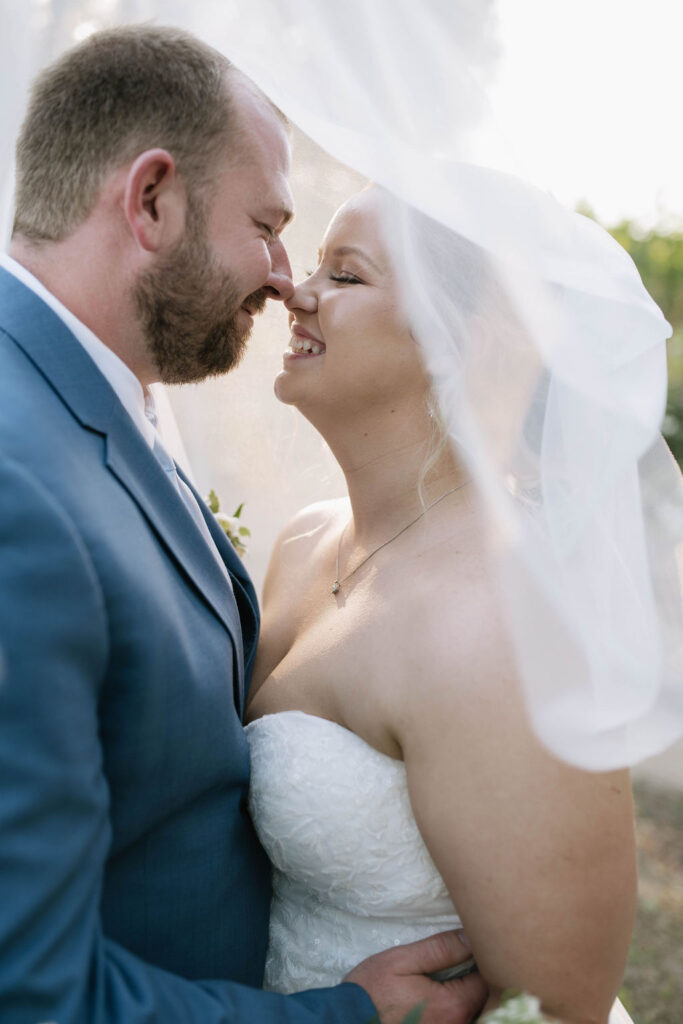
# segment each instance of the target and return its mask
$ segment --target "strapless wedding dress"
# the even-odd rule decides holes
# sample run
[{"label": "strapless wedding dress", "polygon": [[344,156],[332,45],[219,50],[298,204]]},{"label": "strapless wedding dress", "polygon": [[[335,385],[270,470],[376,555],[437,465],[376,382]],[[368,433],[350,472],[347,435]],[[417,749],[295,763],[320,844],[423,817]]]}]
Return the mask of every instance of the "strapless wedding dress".
[{"label": "strapless wedding dress", "polygon": [[[375,750],[359,737],[336,723],[298,711],[288,711],[264,716],[245,727],[251,753],[250,811],[259,837],[274,866],[272,906],[264,988],[286,993],[309,988],[336,985],[358,962],[386,948],[416,940],[461,924],[446,888],[420,836],[409,801],[404,763]],[[612,1013],[609,1024],[633,1024],[619,1005]]]}]

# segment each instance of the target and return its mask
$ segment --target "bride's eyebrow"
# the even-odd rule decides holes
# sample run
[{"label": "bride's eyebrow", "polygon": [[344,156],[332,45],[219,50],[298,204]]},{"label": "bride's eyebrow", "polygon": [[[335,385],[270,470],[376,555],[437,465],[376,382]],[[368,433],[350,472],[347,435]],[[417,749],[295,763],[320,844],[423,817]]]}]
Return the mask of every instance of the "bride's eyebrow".
[{"label": "bride's eyebrow", "polygon": [[[330,254],[333,258],[353,255],[363,260],[379,274],[383,275],[385,271],[373,261],[369,255],[360,248],[353,246],[341,246],[334,249]],[[321,248],[318,251],[318,262],[322,261],[323,252]]]}]

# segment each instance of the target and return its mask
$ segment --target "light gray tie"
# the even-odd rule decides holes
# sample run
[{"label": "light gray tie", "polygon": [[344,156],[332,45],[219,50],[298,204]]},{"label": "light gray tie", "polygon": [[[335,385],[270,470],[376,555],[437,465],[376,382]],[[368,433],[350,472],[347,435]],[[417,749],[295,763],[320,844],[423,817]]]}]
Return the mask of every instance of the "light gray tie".
[{"label": "light gray tie", "polygon": [[232,583],[224,562],[213,539],[197,502],[191,490],[178,474],[174,461],[166,450],[157,434],[154,441],[153,452],[162,467],[192,516],[211,550],[228,583],[232,590]]}]

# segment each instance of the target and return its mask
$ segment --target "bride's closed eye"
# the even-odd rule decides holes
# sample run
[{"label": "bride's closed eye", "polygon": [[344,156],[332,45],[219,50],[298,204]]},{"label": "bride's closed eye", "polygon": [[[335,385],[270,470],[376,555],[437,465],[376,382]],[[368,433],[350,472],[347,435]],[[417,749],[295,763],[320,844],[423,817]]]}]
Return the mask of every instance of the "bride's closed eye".
[{"label": "bride's closed eye", "polygon": [[339,283],[350,284],[363,283],[359,278],[354,275],[345,273],[338,273],[330,272],[329,276],[331,280],[335,281]]},{"label": "bride's closed eye", "polygon": [[[335,272],[329,271],[329,279],[341,284],[350,284],[363,283],[363,281],[355,275],[345,272]],[[304,274],[306,278],[310,278],[316,273],[318,268],[314,269],[306,268]]]}]

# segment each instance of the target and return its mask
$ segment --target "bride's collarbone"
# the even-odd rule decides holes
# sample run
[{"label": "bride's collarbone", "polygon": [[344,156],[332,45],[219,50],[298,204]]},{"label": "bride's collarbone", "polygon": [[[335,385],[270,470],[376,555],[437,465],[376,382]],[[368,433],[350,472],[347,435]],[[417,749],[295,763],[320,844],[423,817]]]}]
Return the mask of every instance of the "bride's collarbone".
[{"label": "bride's collarbone", "polygon": [[283,603],[280,617],[280,639],[282,656],[298,647],[331,658],[371,656],[387,641],[394,649],[398,639],[397,626],[411,616],[409,595],[398,595],[395,588],[374,585],[372,580],[366,579],[342,584],[338,593],[333,594],[330,584],[307,593],[301,601]]}]

